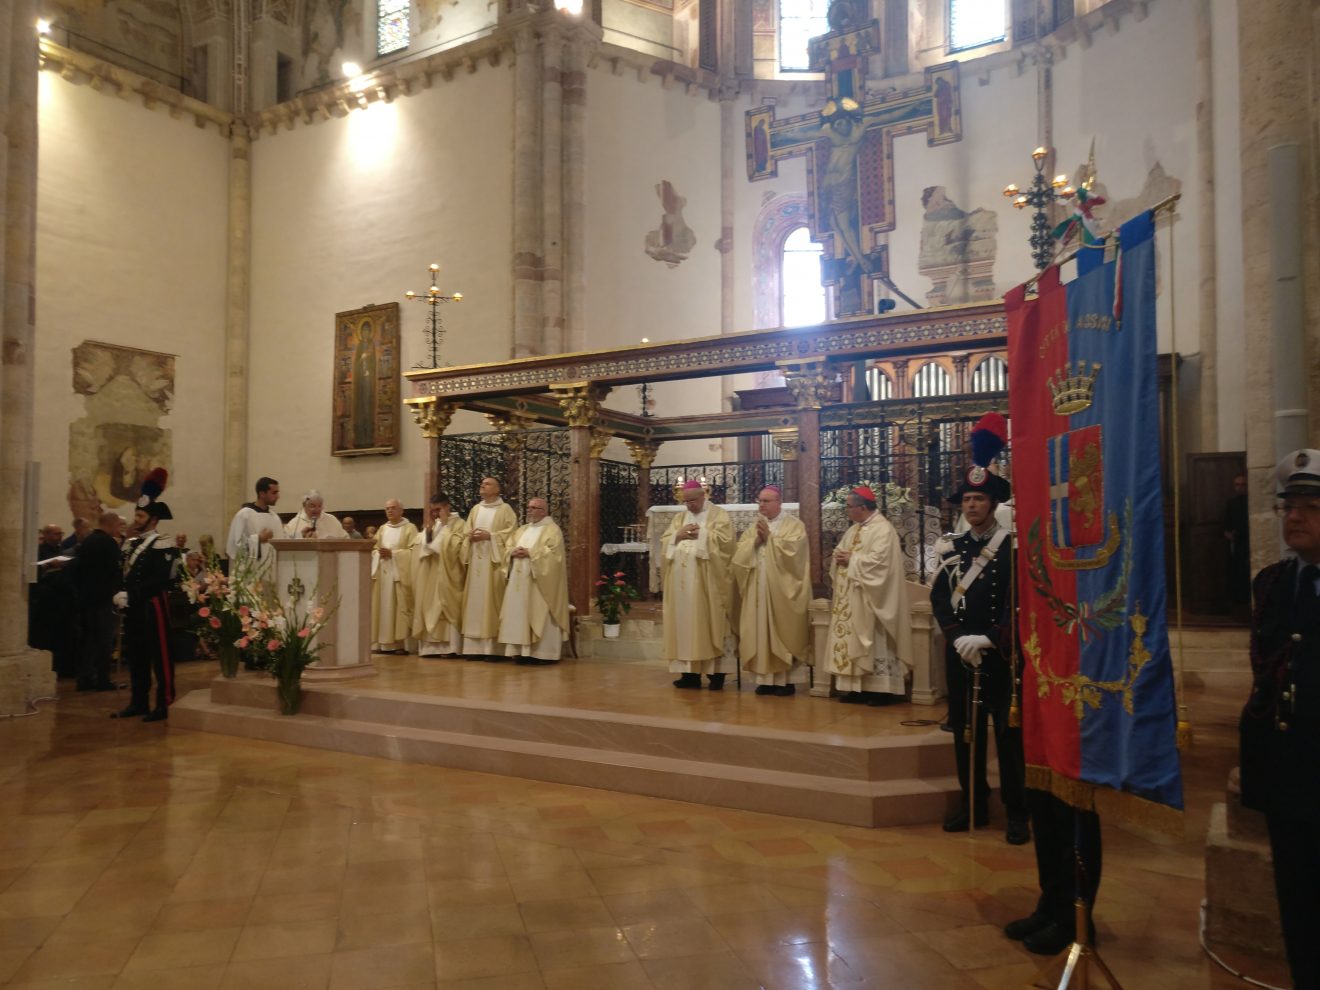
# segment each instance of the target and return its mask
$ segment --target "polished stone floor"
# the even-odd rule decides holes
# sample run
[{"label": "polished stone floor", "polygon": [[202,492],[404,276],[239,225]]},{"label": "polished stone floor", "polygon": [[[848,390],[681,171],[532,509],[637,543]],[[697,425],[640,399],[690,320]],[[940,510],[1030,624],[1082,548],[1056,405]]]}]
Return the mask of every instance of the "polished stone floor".
[{"label": "polished stone floor", "polygon": [[[1035,875],[1030,847],[1008,847],[997,830],[951,838],[933,826],[867,830],[217,736],[105,717],[123,699],[73,693],[63,684],[59,701],[34,716],[0,722],[0,984],[31,987],[436,988],[719,988],[997,988],[1029,985],[1039,961],[1000,935],[998,926],[1031,908]],[[1184,841],[1106,822],[1105,872],[1097,913],[1101,951],[1127,990],[1243,986],[1204,957],[1196,941],[1206,819],[1233,761],[1235,698],[1190,697],[1198,740],[1185,761],[1189,808]],[[1279,964],[1237,955],[1231,960],[1254,976],[1283,983]],[[189,664],[179,670],[183,689],[203,687],[214,665]],[[721,703],[766,718],[747,698],[730,696]],[[503,678],[510,693],[526,689],[526,679]],[[715,695],[681,703],[717,707]],[[785,722],[814,716],[784,711]]]}]

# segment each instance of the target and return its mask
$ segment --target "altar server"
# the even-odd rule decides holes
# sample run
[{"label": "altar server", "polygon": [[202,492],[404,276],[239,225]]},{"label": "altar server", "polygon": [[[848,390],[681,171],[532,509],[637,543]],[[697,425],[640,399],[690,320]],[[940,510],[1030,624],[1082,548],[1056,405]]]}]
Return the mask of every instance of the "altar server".
[{"label": "altar server", "polygon": [[279,481],[269,477],[262,477],[255,483],[255,501],[242,505],[231,522],[226,545],[226,554],[232,564],[242,557],[249,557],[259,562],[259,573],[269,572],[274,563],[275,551],[268,541],[284,536],[283,523],[274,508],[280,497]]},{"label": "altar server", "polygon": [[680,674],[673,686],[684,689],[701,689],[701,674],[707,674],[710,690],[722,690],[726,674],[733,671],[734,660],[725,646],[729,633],[729,568],[735,540],[730,519],[725,509],[707,502],[707,493],[699,481],[688,481],[682,491],[686,511],[676,514],[661,539],[664,609],[663,614],[664,654],[671,672]]},{"label": "altar server", "polygon": [[419,536],[416,527],[404,517],[402,503],[395,498],[385,502],[386,523],[378,529],[372,554],[372,647],[376,652],[399,654],[411,652],[410,638],[412,629],[415,551]]},{"label": "altar server", "polygon": [[284,537],[294,539],[347,539],[348,535],[336,517],[324,511],[324,498],[318,491],[312,490],[303,495],[301,511],[284,525]]},{"label": "altar server", "polygon": [[452,512],[451,499],[443,492],[432,497],[428,512],[428,522],[417,548],[414,611],[412,635],[418,642],[419,656],[452,656],[462,652],[462,638],[459,624],[465,573],[461,558],[463,538],[467,528],[465,522]]},{"label": "altar server", "polygon": [[538,496],[528,502],[528,522],[513,534],[508,558],[503,566],[507,581],[501,609],[499,637],[507,656],[516,657],[521,664],[549,664],[559,661],[569,622],[565,547],[561,529],[548,515],[548,502]]},{"label": "altar server", "polygon": [[465,581],[461,627],[463,638],[463,654],[469,659],[504,659],[498,646],[499,614],[505,587],[504,565],[511,547],[511,537],[517,525],[517,518],[512,508],[502,499],[500,482],[492,477],[485,477],[480,484],[481,501],[474,506],[468,515],[468,531],[462,546],[462,560],[467,569]]}]

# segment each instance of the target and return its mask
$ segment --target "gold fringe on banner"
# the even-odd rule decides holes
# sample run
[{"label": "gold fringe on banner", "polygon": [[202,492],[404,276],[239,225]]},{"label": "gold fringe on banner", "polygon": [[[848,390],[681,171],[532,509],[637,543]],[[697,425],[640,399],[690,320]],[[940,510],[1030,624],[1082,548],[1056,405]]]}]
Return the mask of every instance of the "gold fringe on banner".
[{"label": "gold fringe on banner", "polygon": [[[1190,722],[1184,718],[1180,718],[1177,723],[1176,730],[1176,743],[1177,749],[1181,752],[1186,752],[1192,747],[1194,740],[1193,728]],[[1187,710],[1183,708],[1184,716]]]},{"label": "gold fringe on banner", "polygon": [[1025,782],[1027,787],[1048,792],[1078,810],[1097,812],[1102,818],[1116,817],[1130,824],[1160,832],[1178,838],[1184,838],[1184,816],[1182,811],[1132,794],[1074,779],[1043,766],[1027,765]]}]

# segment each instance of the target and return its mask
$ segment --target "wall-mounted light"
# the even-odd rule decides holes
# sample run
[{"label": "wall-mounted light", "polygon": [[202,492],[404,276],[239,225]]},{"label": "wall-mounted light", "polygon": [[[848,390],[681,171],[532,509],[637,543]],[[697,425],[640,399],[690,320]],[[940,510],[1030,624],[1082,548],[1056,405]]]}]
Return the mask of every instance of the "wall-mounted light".
[{"label": "wall-mounted light", "polygon": [[38,18],[36,22],[36,30],[39,35],[46,36],[50,34],[52,27],[52,23],[49,19],[43,18]]},{"label": "wall-mounted light", "polygon": [[583,4],[582,0],[554,0],[555,9],[571,16],[580,16],[583,9]]}]

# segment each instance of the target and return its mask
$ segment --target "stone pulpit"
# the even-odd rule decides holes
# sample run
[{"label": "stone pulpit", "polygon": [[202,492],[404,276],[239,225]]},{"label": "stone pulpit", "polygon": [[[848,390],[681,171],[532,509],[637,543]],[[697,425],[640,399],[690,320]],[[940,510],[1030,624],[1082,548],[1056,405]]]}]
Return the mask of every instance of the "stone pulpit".
[{"label": "stone pulpit", "polygon": [[373,541],[348,539],[279,539],[271,541],[276,550],[276,581],[280,599],[307,602],[318,596],[328,595],[332,606],[337,598],[339,604],[317,638],[323,647],[316,662],[304,669],[303,680],[334,680],[375,675],[371,652],[371,553],[374,545]]}]

